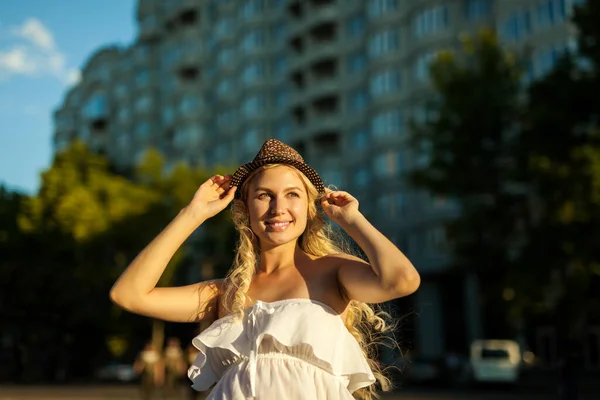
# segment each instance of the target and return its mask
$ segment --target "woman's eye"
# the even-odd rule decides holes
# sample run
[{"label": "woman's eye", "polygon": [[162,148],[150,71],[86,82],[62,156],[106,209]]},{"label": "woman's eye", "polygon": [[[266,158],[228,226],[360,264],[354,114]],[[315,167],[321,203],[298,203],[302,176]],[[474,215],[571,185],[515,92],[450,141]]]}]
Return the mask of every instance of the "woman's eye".
[{"label": "woman's eye", "polygon": [[293,197],[300,197],[298,193],[294,192],[289,192],[288,194]]},{"label": "woman's eye", "polygon": [[262,193],[258,195],[259,200],[260,199],[263,199],[271,196],[267,193]]}]

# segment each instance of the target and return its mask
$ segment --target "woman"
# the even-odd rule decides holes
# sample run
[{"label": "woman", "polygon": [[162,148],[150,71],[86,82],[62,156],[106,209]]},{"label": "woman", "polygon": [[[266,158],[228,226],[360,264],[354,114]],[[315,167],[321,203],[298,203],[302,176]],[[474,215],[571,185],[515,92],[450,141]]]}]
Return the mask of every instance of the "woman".
[{"label": "woman", "polygon": [[[204,390],[216,383],[207,399],[353,399],[352,393],[367,400],[374,395],[376,376],[383,388],[389,386],[371,352],[368,332],[385,330],[385,322],[365,303],[380,303],[411,294],[419,287],[419,275],[408,259],[360,213],[357,200],[346,192],[326,190],[319,176],[293,148],[271,138],[262,147],[252,162],[243,165],[231,176],[215,176],[201,185],[190,203],[138,256],[124,272],[111,290],[111,299],[124,308],[139,314],[171,321],[189,322],[209,319],[216,321],[192,341],[200,352],[188,374],[197,390]],[[171,257],[189,235],[206,220],[221,211],[232,202],[233,221],[240,236],[233,265],[226,278],[175,288],[155,288],[157,283]],[[369,259],[368,263],[342,252],[331,240],[318,210],[319,206],[357,242]]]}]

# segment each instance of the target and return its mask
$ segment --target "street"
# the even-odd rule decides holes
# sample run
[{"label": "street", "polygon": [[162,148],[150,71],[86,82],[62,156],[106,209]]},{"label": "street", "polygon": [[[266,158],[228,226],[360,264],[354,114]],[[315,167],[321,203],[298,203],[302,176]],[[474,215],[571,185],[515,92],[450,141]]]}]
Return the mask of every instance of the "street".
[{"label": "street", "polygon": [[[98,400],[135,400],[139,399],[137,387],[133,386],[71,386],[67,387],[55,386],[35,386],[31,387],[15,386],[6,386],[0,385],[0,400],[48,400],[71,399]],[[559,399],[555,394],[545,393],[520,392],[508,390],[499,390],[487,392],[479,391],[460,392],[456,391],[432,391],[400,389],[396,394],[382,396],[381,400],[505,400],[540,400]],[[592,394],[581,396],[579,400],[592,400]]]}]

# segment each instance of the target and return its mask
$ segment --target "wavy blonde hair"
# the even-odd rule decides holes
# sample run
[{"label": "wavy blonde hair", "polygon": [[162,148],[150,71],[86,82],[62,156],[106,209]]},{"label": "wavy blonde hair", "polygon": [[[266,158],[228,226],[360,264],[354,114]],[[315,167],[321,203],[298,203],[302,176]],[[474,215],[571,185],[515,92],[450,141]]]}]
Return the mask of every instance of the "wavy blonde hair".
[{"label": "wavy blonde hair", "polygon": [[[251,180],[262,171],[282,165],[283,164],[268,164],[252,172],[240,188],[241,198],[234,201],[232,208],[233,221],[238,233],[238,241],[233,264],[224,281],[222,296],[222,305],[227,312],[236,314],[241,318],[249,298],[247,294],[252,280],[257,270],[260,252],[258,239],[251,229],[248,211],[246,205],[248,186]],[[375,309],[368,304],[352,300],[349,304],[347,315],[344,322],[347,329],[358,342],[381,389],[386,392],[392,388],[390,379],[385,376],[381,365],[377,359],[377,346],[383,343],[384,334],[391,330],[386,321],[389,317],[387,313]],[[284,165],[295,170],[301,178],[308,193],[308,206],[307,227],[298,240],[299,247],[307,254],[319,257],[335,254],[347,254],[350,252],[342,250],[343,242],[335,239],[330,225],[324,223],[323,212],[318,210],[321,197],[312,183],[298,170],[290,166]],[[363,400],[370,400],[378,397],[376,384],[354,391],[354,397]]]}]

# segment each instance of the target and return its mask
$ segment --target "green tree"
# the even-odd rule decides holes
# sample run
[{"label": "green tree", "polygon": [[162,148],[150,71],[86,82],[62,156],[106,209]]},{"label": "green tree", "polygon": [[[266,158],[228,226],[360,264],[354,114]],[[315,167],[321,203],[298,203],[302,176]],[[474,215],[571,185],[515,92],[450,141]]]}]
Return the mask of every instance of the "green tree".
[{"label": "green tree", "polygon": [[532,280],[551,289],[537,306],[543,310],[545,305],[550,306],[562,337],[572,341],[581,339],[591,316],[599,317],[600,305],[597,296],[592,296],[594,282],[598,283],[600,276],[600,247],[597,242],[600,232],[600,96],[600,3],[589,1],[576,10],[574,21],[578,29],[578,51],[568,54],[551,73],[530,87],[519,146],[521,169],[529,180],[535,206],[533,217],[535,221],[519,261],[521,265],[533,274]]},{"label": "green tree", "polygon": [[503,312],[508,275],[507,268],[510,262],[508,249],[512,246],[514,227],[523,212],[523,195],[519,188],[514,169],[515,131],[520,115],[520,68],[514,56],[503,50],[492,32],[485,30],[476,36],[463,38],[462,49],[458,52],[441,52],[431,65],[431,81],[436,97],[428,106],[433,117],[423,124],[414,126],[412,137],[413,145],[425,155],[409,176],[413,184],[432,193],[455,201],[461,211],[457,217],[446,221],[448,243],[454,266],[476,274],[485,290],[481,293],[482,305],[493,318],[488,319],[486,328],[497,334],[506,334],[506,321],[503,317],[497,324],[498,314]]},{"label": "green tree", "polygon": [[[3,311],[3,322],[9,326],[23,351],[19,358],[25,360],[24,370],[30,375],[28,379],[54,379],[56,372],[62,369],[77,373],[90,373],[94,365],[109,357],[107,346],[115,353],[123,354],[125,344],[148,336],[147,320],[124,312],[109,302],[108,293],[113,282],[127,265],[160,231],[189,200],[197,188],[210,175],[205,171],[178,164],[168,171],[160,153],[150,150],[140,165],[128,176],[117,174],[105,158],[91,152],[81,143],[76,143],[56,156],[51,167],[43,173],[40,190],[35,196],[19,198],[18,202],[2,194],[2,204],[10,204],[0,216],[12,222],[18,234],[9,234],[10,257],[2,260],[2,285],[10,289],[0,305]],[[199,269],[200,265],[194,265],[198,251],[212,257],[223,257],[220,247],[203,248],[204,241],[196,240],[189,243],[175,256],[160,284],[187,283],[182,266]],[[212,236],[233,230],[225,215],[208,222],[205,228]],[[162,341],[162,326],[155,323],[155,340]],[[40,357],[53,359],[43,363],[36,362]],[[218,243],[230,238],[215,238]],[[48,366],[47,372],[39,369],[44,365]]]}]

